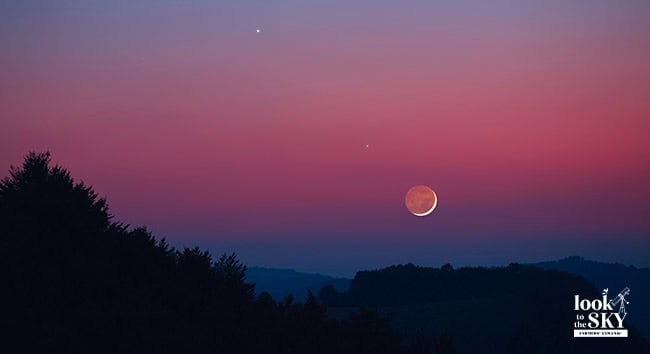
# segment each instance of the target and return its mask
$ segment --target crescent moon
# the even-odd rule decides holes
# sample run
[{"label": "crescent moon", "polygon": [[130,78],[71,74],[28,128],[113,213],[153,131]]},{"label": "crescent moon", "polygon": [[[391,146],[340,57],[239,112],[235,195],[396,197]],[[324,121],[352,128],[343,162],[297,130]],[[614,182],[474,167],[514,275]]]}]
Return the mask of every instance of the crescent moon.
[{"label": "crescent moon", "polygon": [[433,204],[430,209],[425,212],[421,213],[412,213],[416,216],[422,217],[430,214],[433,212],[437,205],[438,198],[436,193],[434,192],[433,191],[434,200]]},{"label": "crescent moon", "polygon": [[411,214],[418,217],[423,217],[429,215],[435,210],[438,201],[437,194],[429,187],[425,185],[417,185],[410,188],[407,192],[405,198],[405,203],[406,207]]}]

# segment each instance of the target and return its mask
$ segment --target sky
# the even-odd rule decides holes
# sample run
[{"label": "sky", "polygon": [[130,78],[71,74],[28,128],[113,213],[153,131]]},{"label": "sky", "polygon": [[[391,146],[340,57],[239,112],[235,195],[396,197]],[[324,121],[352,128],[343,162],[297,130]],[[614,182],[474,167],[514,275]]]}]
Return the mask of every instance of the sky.
[{"label": "sky", "polygon": [[[200,245],[216,254],[235,251],[246,264],[350,276],[357,270],[410,262],[422,265],[497,265],[553,259],[572,255],[650,267],[650,138],[650,2],[643,0],[348,1],[86,0],[4,0],[0,2],[0,166],[4,176],[27,152],[49,150],[55,160],[106,198],[116,219],[135,226],[142,225],[179,247]],[[404,206],[405,192],[414,185],[429,185],[438,195],[437,209],[427,217],[414,217]]]}]

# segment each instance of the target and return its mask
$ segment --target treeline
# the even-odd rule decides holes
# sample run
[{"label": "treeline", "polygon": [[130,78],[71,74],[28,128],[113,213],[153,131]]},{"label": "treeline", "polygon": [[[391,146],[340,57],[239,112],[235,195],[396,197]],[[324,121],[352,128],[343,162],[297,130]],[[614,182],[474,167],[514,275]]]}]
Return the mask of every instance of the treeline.
[{"label": "treeline", "polygon": [[[485,268],[481,267],[454,269],[449,263],[439,268],[417,266],[412,264],[397,265],[378,270],[358,272],[350,285],[349,292],[339,293],[328,287],[321,289],[319,297],[328,304],[338,306],[350,306],[362,303],[367,306],[389,306],[401,304],[457,300],[455,301],[474,300],[502,297],[506,299],[525,299],[529,302],[543,304],[547,307],[556,305],[567,294],[585,294],[584,296],[597,294],[592,284],[585,280],[560,271],[547,271],[534,267],[514,263],[506,267]],[[392,288],[395,291],[385,291]]]},{"label": "treeline", "polygon": [[340,314],[342,310],[364,306],[379,312],[392,314],[394,328],[400,331],[406,339],[422,348],[430,347],[429,343],[435,343],[437,334],[444,333],[453,344],[453,349],[463,353],[547,353],[551,354],[564,353],[650,353],[650,345],[634,328],[630,328],[630,338],[573,338],[573,325],[576,314],[573,310],[573,296],[578,293],[584,298],[597,298],[601,296],[592,283],[582,278],[563,272],[516,264],[505,267],[489,268],[480,267],[454,269],[449,263],[439,268],[423,267],[407,264],[394,266],[379,270],[358,272],[352,281],[348,292],[340,293],[330,286],[321,289],[319,297],[332,313]]},{"label": "treeline", "polygon": [[327,319],[326,308],[311,293],[300,303],[289,297],[277,303],[266,293],[255,296],[254,285],[246,282],[244,265],[233,255],[223,255],[217,259],[199,248],[178,250],[157,239],[144,228],[131,229],[112,218],[105,200],[98,197],[90,186],[75,182],[66,169],[52,165],[49,153],[29,153],[20,167],[12,167],[8,176],[0,184],[0,296],[3,348],[11,348],[12,353],[246,353],[392,353],[419,353],[404,345],[399,334],[392,329],[387,318],[366,310],[353,313],[345,320]]},{"label": "treeline", "polygon": [[49,153],[31,153],[0,182],[0,337],[4,353],[254,353],[284,354],[333,353],[413,354],[494,353],[650,353],[650,345],[632,328],[629,338],[577,340],[572,337],[572,296],[596,297],[599,293],[589,281],[564,273],[515,264],[501,268],[427,268],[408,264],[357,273],[348,292],[339,293],[332,287],[322,288],[317,299],[311,292],[299,302],[290,297],[276,301],[267,293],[255,294],[255,285],[246,282],[246,267],[232,254],[213,259],[209,253],[198,249],[175,249],[143,228],[130,228],[112,218],[105,200],[98,197],[91,187],[74,181],[67,170],[51,164]]}]

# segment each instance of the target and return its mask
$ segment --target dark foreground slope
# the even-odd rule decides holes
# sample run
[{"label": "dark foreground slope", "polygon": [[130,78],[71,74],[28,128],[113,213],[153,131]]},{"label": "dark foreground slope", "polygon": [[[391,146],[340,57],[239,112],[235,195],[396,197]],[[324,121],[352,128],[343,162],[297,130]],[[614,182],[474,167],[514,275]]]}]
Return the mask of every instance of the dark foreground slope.
[{"label": "dark foreground slope", "polygon": [[545,269],[550,269],[564,271],[584,278],[591,281],[600,289],[608,288],[610,292],[617,292],[626,287],[630,287],[631,293],[628,298],[630,302],[627,306],[627,312],[626,321],[635,326],[646,338],[650,338],[650,301],[647,300],[650,295],[650,269],[646,268],[639,268],[616,263],[606,263],[587,260],[581,257],[574,256],[556,261],[541,262],[532,265]]},{"label": "dark foreground slope", "polygon": [[49,154],[29,154],[22,167],[12,169],[11,175],[0,183],[0,328],[1,352],[14,353],[355,353],[413,353],[402,346],[400,337],[376,314],[364,311],[344,321],[326,320],[324,307],[311,296],[303,303],[297,304],[288,299],[276,304],[266,292],[255,298],[253,285],[245,282],[245,267],[233,256],[223,256],[214,262],[209,254],[198,249],[175,250],[142,228],[131,230],[111,220],[105,201],[97,197],[90,187],[74,182],[67,171],[50,165]]},{"label": "dark foreground slope", "polygon": [[411,340],[422,348],[428,348],[442,337],[451,342],[460,353],[650,353],[648,343],[633,329],[628,339],[573,338],[573,298],[575,293],[593,299],[600,294],[590,282],[564,272],[543,270],[538,268],[514,264],[504,268],[462,268],[455,271],[449,264],[439,269],[418,267],[410,264],[390,267],[382,270],[358,272],[347,293],[337,293],[333,288],[323,288],[319,295],[328,306],[330,316],[337,317],[358,306],[363,306],[393,315],[393,324]]}]

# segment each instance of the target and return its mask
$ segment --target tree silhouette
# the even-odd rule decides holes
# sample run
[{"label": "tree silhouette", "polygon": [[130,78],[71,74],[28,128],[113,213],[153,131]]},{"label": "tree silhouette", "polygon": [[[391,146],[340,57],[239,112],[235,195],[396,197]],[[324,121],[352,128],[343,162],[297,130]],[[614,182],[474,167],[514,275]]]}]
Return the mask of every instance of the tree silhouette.
[{"label": "tree silhouette", "polygon": [[[412,264],[392,266],[381,270],[357,272],[348,292],[340,293],[332,287],[322,288],[317,299],[310,291],[304,300],[288,297],[277,304],[268,293],[254,294],[255,285],[246,282],[246,266],[233,254],[224,254],[214,260],[209,252],[196,248],[175,249],[164,240],[158,240],[144,227],[131,228],[112,219],[105,200],[98,197],[90,186],[75,182],[68,171],[58,166],[52,166],[50,153],[29,153],[20,167],[13,167],[0,184],[0,313],[4,325],[0,334],[7,352],[48,353],[158,353],[165,352],[200,353],[338,354],[365,353],[379,354],[460,353],[470,352],[487,353],[649,353],[648,343],[632,328],[627,341],[574,342],[569,335],[573,316],[569,294],[599,295],[591,283],[566,273],[515,264],[500,268],[454,268],[447,264],[440,268],[419,267]],[[348,310],[348,318],[330,316],[330,310]],[[414,335],[409,327],[423,328],[415,319],[430,325]]]},{"label": "tree silhouette", "polygon": [[58,166],[52,166],[50,153],[28,153],[20,167],[11,167],[9,176],[0,181],[0,301],[2,320],[10,325],[1,332],[4,348],[20,348],[11,352],[114,353],[184,352],[195,353],[398,353],[407,350],[401,344],[399,335],[391,330],[385,321],[366,311],[346,322],[327,319],[327,310],[310,292],[303,303],[290,298],[277,305],[267,293],[254,297],[254,285],[246,282],[246,268],[234,254],[223,254],[214,262],[211,254],[198,248],[174,249],[164,239],[158,240],[144,227],[130,228],[112,219],[105,200],[98,197],[91,187],[74,181],[69,172]]},{"label": "tree silhouette", "polygon": [[99,230],[105,230],[110,224],[111,217],[108,213],[108,208],[104,199],[99,198],[92,188],[80,183],[75,183],[67,171],[59,166],[50,167],[51,158],[49,153],[31,153],[25,157],[22,168],[11,167],[10,172],[10,177],[4,178],[0,184],[0,209],[3,223],[13,224],[19,220],[22,226],[29,226],[35,230],[47,226],[49,232],[64,231],[91,232]]},{"label": "tree silhouette", "polygon": [[543,270],[539,268],[513,263],[506,267],[488,268],[454,268],[447,264],[439,268],[420,267],[410,264],[392,266],[380,270],[358,272],[345,293],[336,293],[332,288],[323,288],[320,293],[322,301],[329,307],[353,308],[363,306],[375,309],[380,313],[390,313],[394,319],[395,329],[399,330],[415,351],[440,353],[591,353],[650,353],[648,342],[633,328],[629,328],[630,336],[625,340],[609,340],[604,338],[597,341],[576,341],[572,336],[572,326],[575,315],[571,301],[575,293],[588,298],[598,298],[600,294],[589,281],[563,272]]}]

